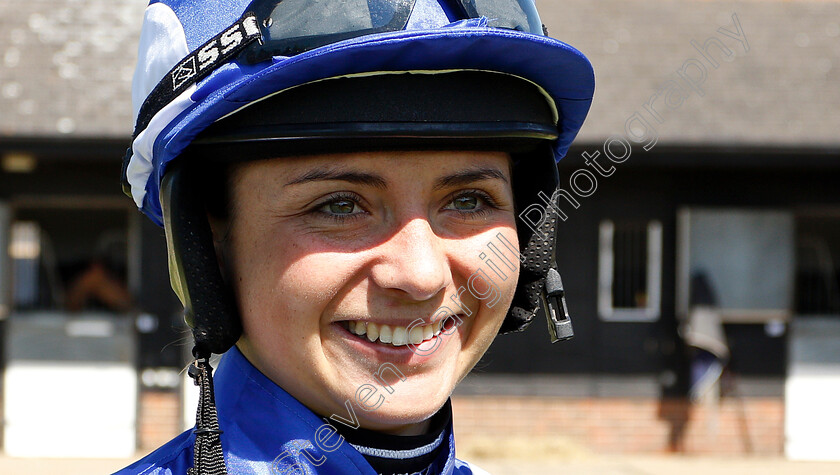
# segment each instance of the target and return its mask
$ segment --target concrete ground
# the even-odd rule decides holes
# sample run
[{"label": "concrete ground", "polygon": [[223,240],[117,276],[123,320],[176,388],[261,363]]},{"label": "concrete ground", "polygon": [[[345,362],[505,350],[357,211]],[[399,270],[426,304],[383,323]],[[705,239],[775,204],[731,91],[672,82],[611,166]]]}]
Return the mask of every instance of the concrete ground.
[{"label": "concrete ground", "polygon": [[[567,458],[532,460],[510,458],[506,459],[474,458],[469,460],[494,475],[675,475],[796,475],[800,474],[815,475],[840,475],[840,462],[793,462],[778,458],[773,458],[660,456],[605,456],[588,455]],[[30,475],[51,474],[74,475],[108,474],[131,463],[133,459],[88,460],[74,459],[23,459],[0,455],[0,475]]]},{"label": "concrete ground", "polygon": [[714,475],[840,475],[840,462],[792,462],[781,457],[715,456],[666,455],[603,455],[565,438],[515,437],[501,438],[497,437],[484,437],[462,438],[458,442],[457,451],[460,458],[472,462],[493,475]]},{"label": "concrete ground", "polygon": [[777,458],[742,458],[663,456],[609,456],[589,459],[566,461],[545,461],[541,462],[485,460],[477,461],[477,465],[494,475],[663,475],[801,475],[840,475],[840,462],[793,462]]}]

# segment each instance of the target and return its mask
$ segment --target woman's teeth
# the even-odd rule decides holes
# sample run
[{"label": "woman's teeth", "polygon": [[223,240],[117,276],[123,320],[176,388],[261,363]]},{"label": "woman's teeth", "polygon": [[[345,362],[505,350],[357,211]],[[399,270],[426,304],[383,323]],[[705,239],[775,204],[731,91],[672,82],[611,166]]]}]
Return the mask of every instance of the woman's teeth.
[{"label": "woman's teeth", "polygon": [[360,336],[366,336],[369,341],[390,344],[393,346],[403,346],[409,344],[417,345],[438,335],[441,331],[441,320],[427,325],[419,325],[409,328],[401,326],[391,325],[380,325],[371,322],[353,321],[347,321],[348,329],[350,332]]}]

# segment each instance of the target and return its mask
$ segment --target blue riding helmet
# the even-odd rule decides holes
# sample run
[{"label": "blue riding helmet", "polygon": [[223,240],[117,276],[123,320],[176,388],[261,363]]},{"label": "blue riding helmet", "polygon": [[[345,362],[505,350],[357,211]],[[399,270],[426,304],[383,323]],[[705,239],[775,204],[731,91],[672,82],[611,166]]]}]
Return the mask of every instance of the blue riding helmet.
[{"label": "blue riding helmet", "polygon": [[[485,17],[471,18],[457,8],[461,4],[481,6],[483,0],[351,0],[315,3],[311,0],[260,1],[232,0],[154,0],[146,9],[132,91],[136,127],[130,152],[125,161],[124,184],[138,207],[155,222],[161,225],[160,184],[169,164],[210,124],[252,102],[293,87],[327,78],[379,72],[477,70],[508,74],[530,81],[543,89],[557,112],[557,138],[554,143],[554,160],[562,158],[581,127],[588,112],[594,91],[594,73],[588,60],[573,47],[538,33],[490,26],[495,22]],[[315,47],[292,56],[275,56],[249,65],[247,54],[223,55],[228,47],[249,49],[242,43],[257,44],[261,41],[270,46],[270,39],[265,39],[269,18],[244,17],[246,13],[273,6],[289,5],[289,15],[300,18],[308,5],[316,5],[309,10],[323,14],[324,5],[332,3],[355,7],[362,5],[373,12],[376,5],[396,10],[410,8],[405,24],[397,31],[374,32]],[[484,0],[486,4],[512,3],[534,17],[536,13],[532,0]],[[180,86],[178,95],[151,95],[160,82]],[[324,24],[335,20],[335,14],[321,18]],[[530,19],[529,30],[540,24],[538,19]],[[313,28],[313,22],[295,26],[299,29]],[[145,102],[156,102],[156,107],[142,107]],[[201,80],[189,82],[190,76]]]},{"label": "blue riding helmet", "polygon": [[[284,154],[363,149],[483,148],[510,151],[514,157],[514,191],[519,211],[553,193],[558,183],[555,162],[564,156],[588,113],[594,89],[594,73],[588,60],[571,46],[546,36],[532,0],[255,0],[155,0],[146,9],[132,91],[136,122],[132,144],[123,162],[123,188],[145,214],[166,229],[172,285],[184,305],[187,323],[193,328],[198,354],[225,352],[242,333],[231,290],[220,275],[203,203],[197,203],[195,184],[187,180],[186,162],[206,168],[218,165],[191,150],[204,145],[218,151],[232,145],[230,159],[278,157]],[[519,225],[522,269],[513,303],[500,332],[522,331],[543,308],[554,341],[572,336],[554,253],[555,216],[548,212],[540,233]]]}]

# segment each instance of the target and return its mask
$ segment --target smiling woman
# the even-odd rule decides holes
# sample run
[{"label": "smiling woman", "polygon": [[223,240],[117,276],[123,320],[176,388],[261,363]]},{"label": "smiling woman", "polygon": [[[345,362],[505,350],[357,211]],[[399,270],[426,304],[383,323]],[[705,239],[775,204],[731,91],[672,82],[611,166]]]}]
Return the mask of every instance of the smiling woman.
[{"label": "smiling woman", "polygon": [[[124,163],[124,188],[144,212],[166,229],[171,279],[195,338],[195,361],[189,370],[202,392],[195,427],[121,473],[326,473],[331,474],[482,473],[455,457],[449,396],[500,333],[523,330],[542,307],[555,334],[571,335],[553,250],[556,228],[551,212],[541,222],[517,227],[516,214],[557,189],[556,161],[564,155],[588,111],[594,85],[589,61],[569,46],[544,36],[532,0],[382,0],[363,2],[372,8],[348,10],[350,2],[297,0],[210,3],[191,0],[152,2],[147,11],[134,90],[137,116],[134,140]],[[214,376],[209,364],[210,353],[225,353]],[[393,12],[383,24],[382,11]],[[556,331],[561,319],[567,331]]]},{"label": "smiling woman", "polygon": [[[487,348],[500,327],[513,296],[515,277],[502,284],[503,303],[489,307],[468,293],[462,303],[471,314],[439,350],[426,357],[415,354],[407,344],[407,327],[418,318],[429,319],[441,305],[449,301],[483,263],[479,258],[484,246],[500,232],[510,241],[517,242],[508,155],[497,152],[384,152],[304,157],[246,163],[234,173],[232,202],[237,212],[231,223],[225,249],[243,323],[243,336],[237,345],[245,357],[292,395],[320,415],[344,411],[344,401],[353,398],[357,387],[367,382],[383,362],[396,363],[408,381],[376,411],[360,415],[362,426],[376,430],[423,433],[425,423],[444,403],[458,381],[465,376]],[[357,324],[379,327],[381,337],[375,342],[355,336]],[[354,322],[354,333],[349,332],[349,322]]]}]

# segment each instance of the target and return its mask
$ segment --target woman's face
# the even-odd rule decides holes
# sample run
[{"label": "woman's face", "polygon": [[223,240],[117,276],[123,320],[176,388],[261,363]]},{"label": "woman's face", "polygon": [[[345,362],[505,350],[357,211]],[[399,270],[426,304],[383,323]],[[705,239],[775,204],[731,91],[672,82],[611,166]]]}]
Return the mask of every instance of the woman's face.
[{"label": "woman's face", "polygon": [[492,342],[512,300],[519,269],[515,253],[518,247],[508,154],[493,152],[448,151],[355,153],[276,159],[246,163],[234,172],[230,234],[223,248],[230,278],[235,285],[244,331],[238,347],[257,368],[316,413],[351,418],[344,403],[349,400],[363,428],[410,435],[425,430],[424,422],[442,406],[458,382],[468,373]]}]

